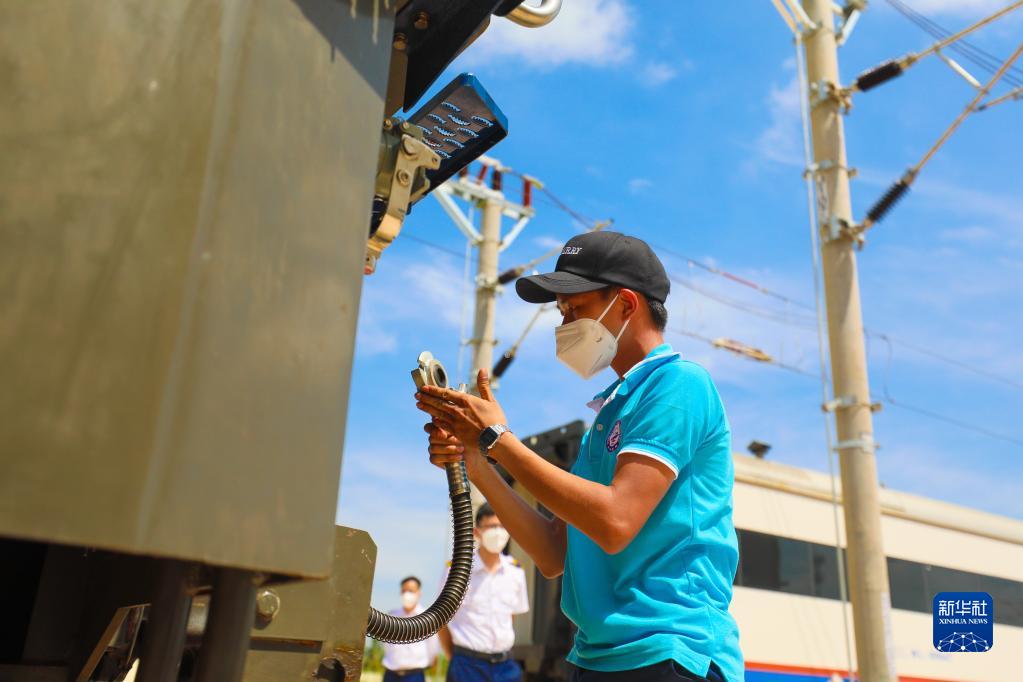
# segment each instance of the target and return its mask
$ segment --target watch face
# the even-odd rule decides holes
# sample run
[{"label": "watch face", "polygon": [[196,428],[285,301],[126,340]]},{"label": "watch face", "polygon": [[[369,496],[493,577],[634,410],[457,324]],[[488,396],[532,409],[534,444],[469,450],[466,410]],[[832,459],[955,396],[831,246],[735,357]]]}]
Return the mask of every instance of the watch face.
[{"label": "watch face", "polygon": [[493,445],[500,434],[496,430],[491,427],[488,427],[482,431],[480,437],[480,442],[481,446],[487,449],[493,446]]}]

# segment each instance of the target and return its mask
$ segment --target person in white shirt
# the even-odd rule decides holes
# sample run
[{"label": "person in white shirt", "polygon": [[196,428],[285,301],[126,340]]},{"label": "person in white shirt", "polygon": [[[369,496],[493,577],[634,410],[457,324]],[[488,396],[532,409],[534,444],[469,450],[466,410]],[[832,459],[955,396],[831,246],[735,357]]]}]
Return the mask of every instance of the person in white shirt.
[{"label": "person in white shirt", "polygon": [[[425,670],[433,665],[439,650],[438,639],[436,635],[425,640],[409,644],[383,644],[384,650],[383,665],[386,671],[382,682],[425,682]],[[425,610],[419,602],[421,591],[421,581],[416,576],[410,576],[401,580],[401,595],[402,607],[391,611],[391,615],[401,617],[410,617],[420,614]]]},{"label": "person in white shirt", "polygon": [[477,544],[470,581],[463,603],[449,624],[439,632],[441,644],[450,660],[446,682],[519,682],[522,678],[521,667],[509,656],[514,641],[513,616],[528,612],[529,607],[525,573],[516,560],[502,553],[509,540],[508,534],[490,504],[483,504],[476,513],[474,534]]}]

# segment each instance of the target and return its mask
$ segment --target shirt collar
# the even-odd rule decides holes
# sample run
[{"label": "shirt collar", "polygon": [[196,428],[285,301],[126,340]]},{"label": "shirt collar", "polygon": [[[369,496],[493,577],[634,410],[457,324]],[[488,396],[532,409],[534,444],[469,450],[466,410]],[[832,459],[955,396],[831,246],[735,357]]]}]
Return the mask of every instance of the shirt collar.
[{"label": "shirt collar", "polygon": [[626,395],[646,379],[653,370],[671,360],[680,357],[680,353],[674,351],[669,343],[664,343],[652,349],[645,357],[626,372],[623,377],[614,382],[587,404],[597,412],[618,395]]},{"label": "shirt collar", "polygon": [[[487,566],[483,561],[479,554],[479,550],[478,549],[474,551],[472,571],[476,571],[489,572]],[[499,572],[503,571],[506,565],[512,561],[512,557],[502,554],[501,559],[495,572]]]}]

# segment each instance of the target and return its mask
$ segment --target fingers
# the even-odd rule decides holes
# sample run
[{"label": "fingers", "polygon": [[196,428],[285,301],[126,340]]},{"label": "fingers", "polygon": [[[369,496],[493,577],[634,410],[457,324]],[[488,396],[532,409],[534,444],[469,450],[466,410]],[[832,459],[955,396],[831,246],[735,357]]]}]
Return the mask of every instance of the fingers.
[{"label": "fingers", "polygon": [[459,415],[450,413],[441,408],[425,402],[416,402],[416,408],[428,414],[433,418],[433,422],[441,426],[440,422],[450,423],[450,421]]},{"label": "fingers", "polygon": [[419,393],[433,397],[437,399],[458,405],[465,405],[470,397],[468,394],[448,388],[443,388],[427,385],[421,388]]},{"label": "fingers", "polygon": [[486,368],[480,368],[478,373],[477,380],[478,391],[481,398],[491,402],[495,400],[491,389],[489,374]]},{"label": "fingers", "polygon": [[445,423],[444,426],[431,422],[424,425],[424,429],[430,436],[429,442],[443,444],[460,444],[459,439],[450,432],[450,425]]},{"label": "fingers", "polygon": [[448,458],[452,461],[456,461],[462,458],[464,451],[464,447],[460,444],[453,444],[445,442],[440,442],[436,443],[431,441],[429,448],[431,458],[436,457],[443,457]]},{"label": "fingers", "polygon": [[417,401],[416,407],[435,416],[453,415],[457,415],[461,413],[460,407],[456,404],[435,395],[428,395],[422,390],[415,394]]}]

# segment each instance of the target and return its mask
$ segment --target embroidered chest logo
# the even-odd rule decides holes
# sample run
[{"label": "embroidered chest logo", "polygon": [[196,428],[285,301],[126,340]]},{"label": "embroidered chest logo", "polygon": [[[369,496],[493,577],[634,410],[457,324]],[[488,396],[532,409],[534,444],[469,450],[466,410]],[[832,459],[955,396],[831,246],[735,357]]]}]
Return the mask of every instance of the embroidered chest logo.
[{"label": "embroidered chest logo", "polygon": [[621,420],[615,421],[615,423],[606,440],[606,448],[608,452],[612,452],[616,450],[620,444],[621,440]]}]

